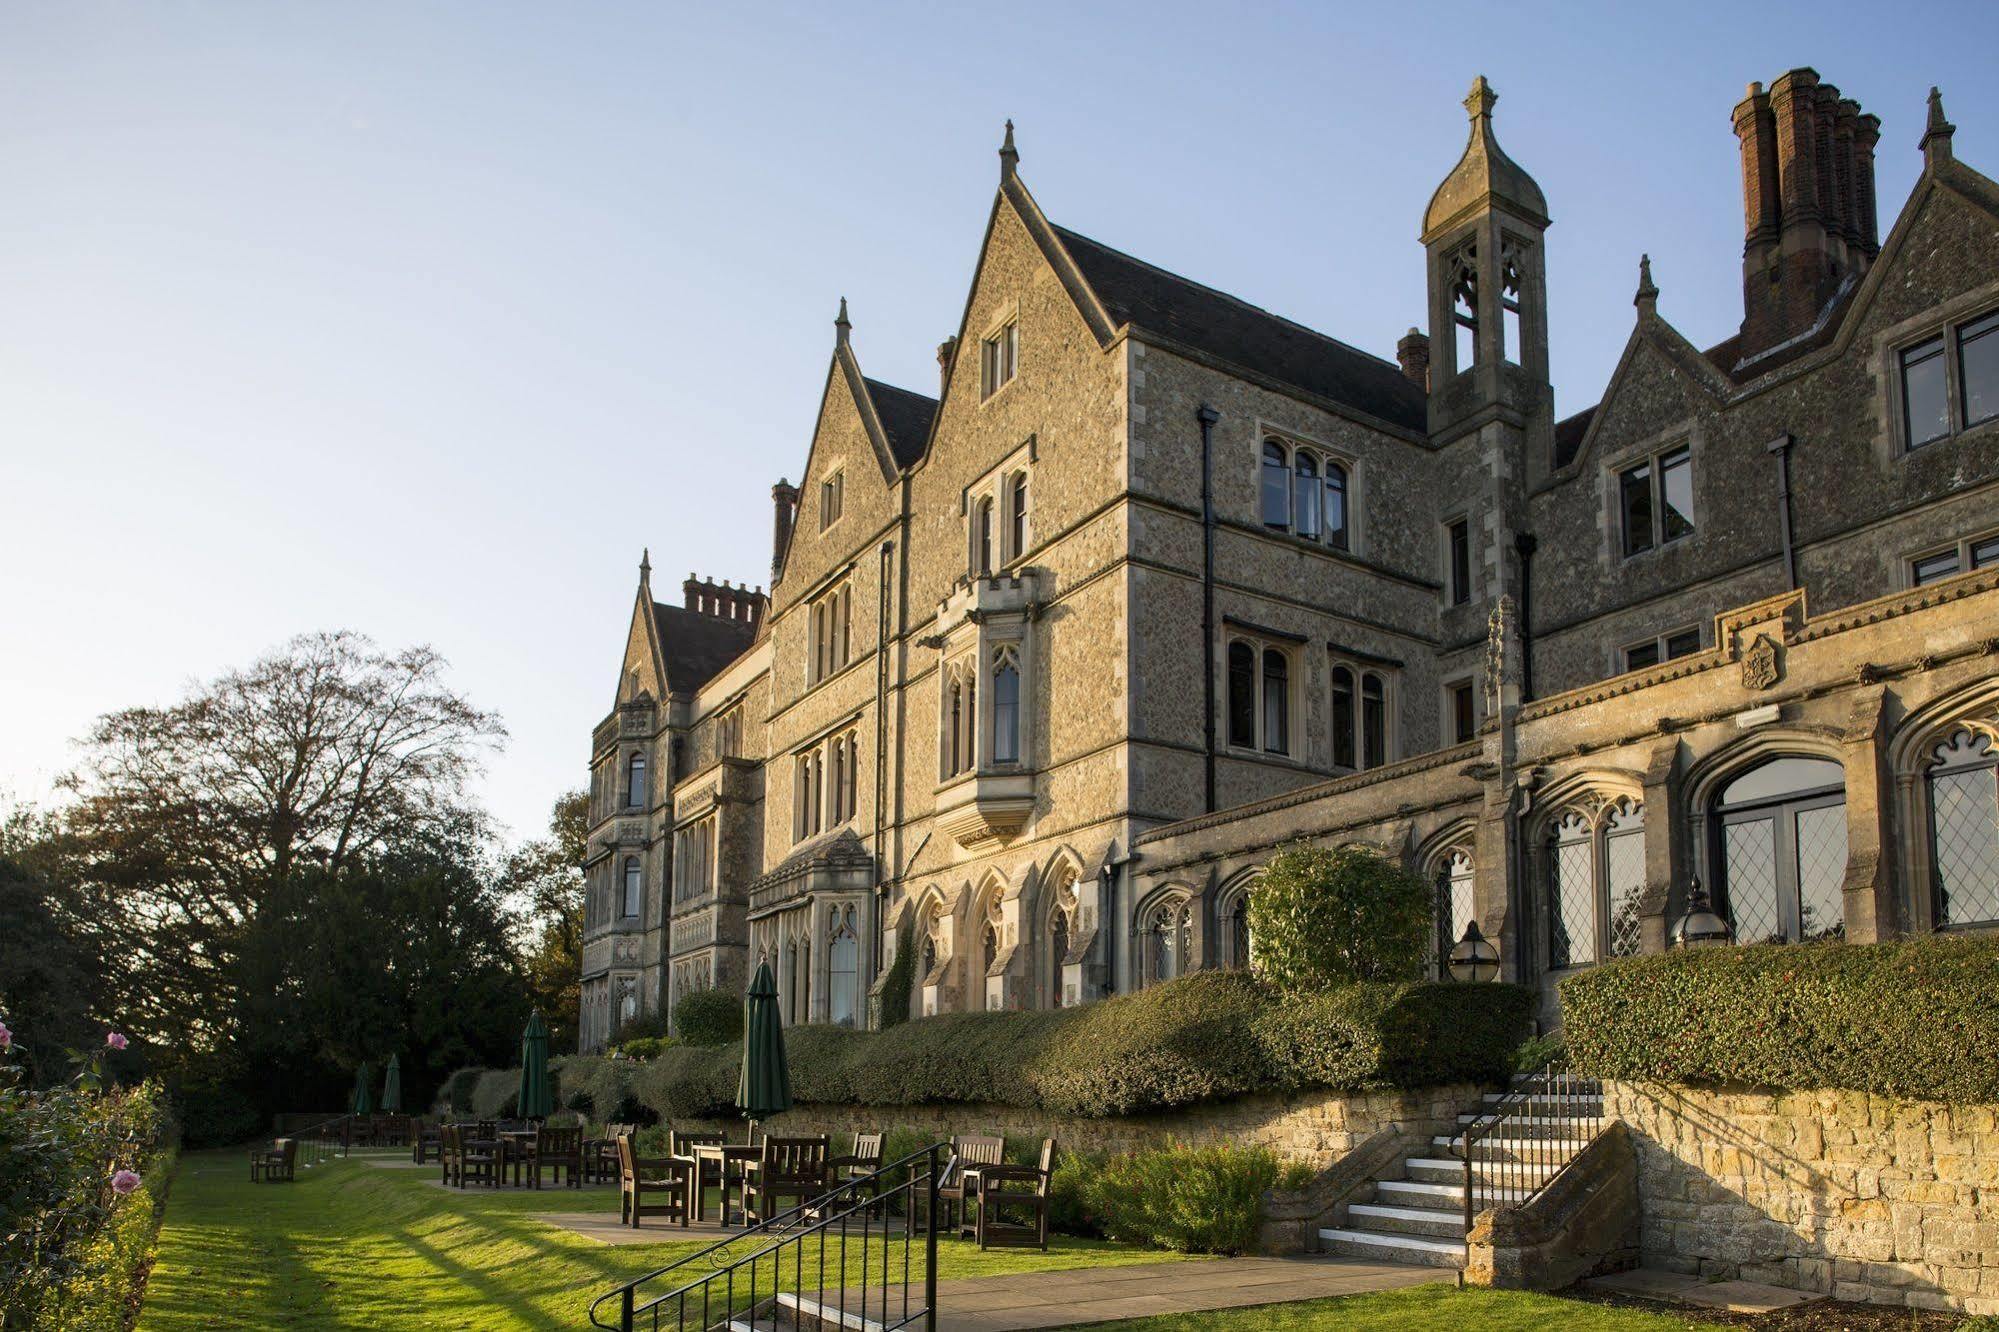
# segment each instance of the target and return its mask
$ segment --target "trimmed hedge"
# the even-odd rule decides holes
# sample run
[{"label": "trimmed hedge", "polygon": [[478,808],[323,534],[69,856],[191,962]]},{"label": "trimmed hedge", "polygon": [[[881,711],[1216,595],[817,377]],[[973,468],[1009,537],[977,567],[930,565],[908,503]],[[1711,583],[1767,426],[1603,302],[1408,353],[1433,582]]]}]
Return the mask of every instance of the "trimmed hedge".
[{"label": "trimmed hedge", "polygon": [[677,1036],[685,1044],[695,1046],[723,1045],[741,1039],[743,1027],[743,999],[718,988],[691,991],[683,996],[674,1005],[674,1024]]},{"label": "trimmed hedge", "polygon": [[1921,1100],[1984,1103],[1999,1101],[1999,939],[1928,938],[1885,944],[1781,944],[1685,951],[1613,962],[1566,979],[1560,987],[1569,1055],[1578,1070],[1603,1078],[1787,1089],[1847,1089]]},{"label": "trimmed hedge", "polygon": [[[794,1097],[802,1104],[896,1105],[990,1103],[1089,1117],[1129,1116],[1255,1093],[1316,1089],[1357,1092],[1503,1079],[1529,1023],[1533,996],[1515,986],[1422,984],[1354,986],[1288,999],[1255,977],[1235,972],[1210,972],[1080,1007],[1051,1011],[947,1014],[870,1032],[825,1026],[796,1027],[786,1034]],[[663,1120],[732,1116],[740,1056],[736,1047],[680,1047],[642,1062],[576,1057],[564,1061],[557,1074],[559,1099],[601,1122],[633,1119],[636,1105]]]}]

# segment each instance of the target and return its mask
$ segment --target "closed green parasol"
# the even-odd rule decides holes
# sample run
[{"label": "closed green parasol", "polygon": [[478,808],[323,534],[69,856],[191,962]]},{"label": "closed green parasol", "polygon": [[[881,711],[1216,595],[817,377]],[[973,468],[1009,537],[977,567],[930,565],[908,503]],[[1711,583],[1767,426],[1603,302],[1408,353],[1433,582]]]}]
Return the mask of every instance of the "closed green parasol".
[{"label": "closed green parasol", "polygon": [[747,1118],[758,1121],[790,1109],[793,1103],[776,988],[768,962],[760,964],[746,996],[743,1057],[736,1102]]},{"label": "closed green parasol", "polygon": [[522,1039],[521,1066],[516,1113],[522,1119],[545,1120],[554,1110],[553,1092],[548,1065],[548,1030],[537,1010],[531,1014]]},{"label": "closed green parasol", "polygon": [[373,1107],[369,1082],[369,1065],[364,1061],[357,1069],[351,1112],[355,1115],[366,1115],[372,1113]]},{"label": "closed green parasol", "polygon": [[384,1086],[380,1103],[383,1113],[399,1114],[403,1111],[399,1061],[399,1056],[392,1053],[386,1068]]}]

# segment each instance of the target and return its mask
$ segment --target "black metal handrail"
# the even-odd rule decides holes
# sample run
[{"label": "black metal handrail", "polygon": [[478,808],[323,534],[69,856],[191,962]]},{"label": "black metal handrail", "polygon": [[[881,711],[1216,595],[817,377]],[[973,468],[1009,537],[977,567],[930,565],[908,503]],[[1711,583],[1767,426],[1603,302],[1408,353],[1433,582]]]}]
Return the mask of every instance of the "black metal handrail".
[{"label": "black metal handrail", "polygon": [[[351,1140],[352,1113],[343,1113],[309,1126],[305,1129],[289,1135],[309,1149],[300,1163],[307,1168],[323,1163],[332,1157],[336,1144],[342,1157],[348,1156]],[[335,1132],[337,1127],[337,1144]]]},{"label": "black metal handrail", "polygon": [[[1522,1078],[1496,1103],[1459,1129],[1453,1147],[1463,1163],[1463,1220],[1468,1235],[1478,1212],[1489,1206],[1523,1206],[1532,1201],[1595,1135],[1599,1113],[1579,1114],[1577,1102],[1600,1099],[1600,1084],[1570,1073],[1565,1056],[1556,1055]],[[1504,1142],[1506,1147],[1490,1149],[1485,1160],[1477,1158],[1481,1144]]]},{"label": "black metal handrail", "polygon": [[[784,1293],[803,1303],[803,1291],[816,1284],[813,1322],[844,1326],[854,1314],[862,1327],[935,1329],[938,1187],[952,1149],[940,1142],[836,1186],[806,1202],[611,1289],[592,1302],[587,1313],[592,1326],[611,1332],[730,1328],[761,1332],[778,1327],[775,1314]],[[897,1239],[889,1221],[899,1205],[904,1221],[900,1229],[900,1277],[890,1280]],[[684,1278],[655,1294],[642,1296],[644,1289],[676,1275]],[[598,1313],[606,1304],[616,1304],[615,1322],[603,1322]],[[917,1243],[922,1245],[921,1272],[911,1277]],[[879,1258],[877,1280],[869,1280],[870,1254]],[[858,1264],[849,1246],[858,1227]],[[920,1282],[922,1294],[912,1306],[912,1286]],[[792,1278],[788,1291],[782,1289],[787,1266]],[[829,1257],[830,1239],[837,1233],[837,1250]],[[923,1218],[921,1236],[915,1234],[919,1209]],[[694,1276],[702,1262],[712,1269]]]}]

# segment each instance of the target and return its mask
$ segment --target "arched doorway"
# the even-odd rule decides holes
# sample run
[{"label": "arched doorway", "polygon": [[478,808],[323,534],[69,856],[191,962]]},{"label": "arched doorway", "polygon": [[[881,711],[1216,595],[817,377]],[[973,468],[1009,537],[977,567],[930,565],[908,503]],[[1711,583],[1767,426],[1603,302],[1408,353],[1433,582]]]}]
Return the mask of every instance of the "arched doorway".
[{"label": "arched doorway", "polygon": [[1740,942],[1801,941],[1843,936],[1843,891],[1848,857],[1843,768],[1836,760],[1788,754],[1760,763],[1729,780],[1716,795],[1711,820],[1718,898]]}]

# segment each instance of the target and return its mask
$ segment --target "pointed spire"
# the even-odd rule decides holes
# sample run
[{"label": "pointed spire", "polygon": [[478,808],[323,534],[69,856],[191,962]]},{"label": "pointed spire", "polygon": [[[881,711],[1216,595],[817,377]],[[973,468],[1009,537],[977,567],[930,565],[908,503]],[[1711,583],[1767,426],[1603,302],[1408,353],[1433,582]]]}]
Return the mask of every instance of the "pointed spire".
[{"label": "pointed spire", "polygon": [[843,346],[848,344],[851,329],[846,298],[842,295],[835,322],[836,336],[836,346]]},{"label": "pointed spire", "polygon": [[649,557],[649,547],[642,548],[642,557],[640,565],[640,582],[641,588],[648,588],[651,569]]},{"label": "pointed spire", "polygon": [[1634,299],[1634,304],[1643,316],[1656,313],[1656,306],[1659,293],[1652,276],[1649,254],[1641,255],[1639,284]]},{"label": "pointed spire", "polygon": [[1952,138],[1956,127],[1946,119],[1939,89],[1933,86],[1928,94],[1926,125],[1920,144],[1924,157],[1926,169],[1932,169],[1953,157]]},{"label": "pointed spire", "polygon": [[1017,171],[1019,156],[1014,139],[1014,125],[1010,118],[1005,123],[1005,130],[1003,142],[999,152],[1002,181],[1013,178]]}]

